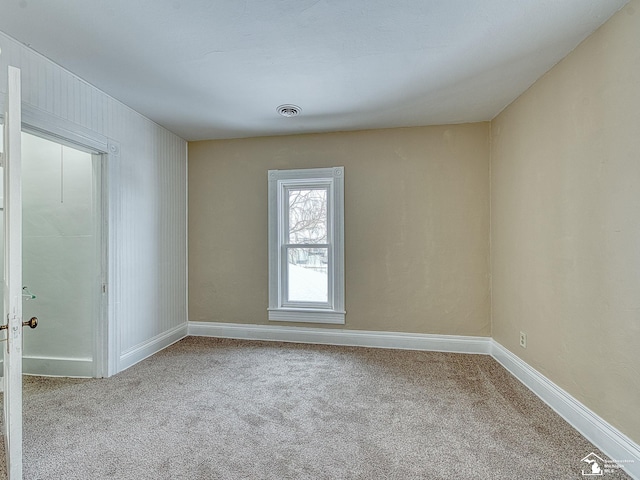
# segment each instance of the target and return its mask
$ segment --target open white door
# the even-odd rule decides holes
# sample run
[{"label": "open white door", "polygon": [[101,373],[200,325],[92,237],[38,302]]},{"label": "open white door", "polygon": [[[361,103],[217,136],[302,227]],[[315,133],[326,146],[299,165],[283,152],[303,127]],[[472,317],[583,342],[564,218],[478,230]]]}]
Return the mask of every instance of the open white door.
[{"label": "open white door", "polygon": [[22,210],[21,187],[21,91],[20,70],[14,67],[8,66],[8,84],[5,102],[4,129],[4,153],[2,157],[2,164],[4,171],[4,312],[2,327],[6,344],[2,346],[4,352],[4,434],[8,480],[22,480],[22,287]]}]

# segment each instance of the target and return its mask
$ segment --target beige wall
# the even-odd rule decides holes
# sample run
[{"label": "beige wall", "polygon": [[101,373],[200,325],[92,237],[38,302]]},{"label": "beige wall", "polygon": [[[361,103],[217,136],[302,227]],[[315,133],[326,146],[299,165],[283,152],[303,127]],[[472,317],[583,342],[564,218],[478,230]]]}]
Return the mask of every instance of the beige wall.
[{"label": "beige wall", "polygon": [[189,144],[189,320],[267,324],[268,287],[267,226],[267,170],[343,165],[345,169],[346,329],[489,336],[489,123],[477,124],[196,142]]},{"label": "beige wall", "polygon": [[[640,443],[640,1],[634,0],[528,90],[492,122],[491,187],[492,326],[494,338],[634,440]],[[527,332],[528,344],[525,350],[518,345],[519,331]]]},{"label": "beige wall", "polygon": [[[477,124],[199,142],[189,144],[189,284],[190,320],[267,324],[267,170],[345,165],[346,183],[346,328],[354,329],[492,336],[498,341],[631,438],[640,443],[640,47],[640,0],[633,0],[490,123]],[[489,198],[491,210],[491,330],[489,319]],[[517,345],[520,330],[528,335],[526,350]]]}]

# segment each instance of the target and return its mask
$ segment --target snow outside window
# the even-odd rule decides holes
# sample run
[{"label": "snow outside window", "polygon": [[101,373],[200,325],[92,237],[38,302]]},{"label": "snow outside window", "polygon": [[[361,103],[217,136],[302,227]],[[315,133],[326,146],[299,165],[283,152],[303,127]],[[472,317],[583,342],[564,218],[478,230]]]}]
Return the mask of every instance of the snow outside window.
[{"label": "snow outside window", "polygon": [[269,170],[269,320],[344,324],[345,319],[344,304],[344,167],[332,167],[317,169],[291,170]]}]

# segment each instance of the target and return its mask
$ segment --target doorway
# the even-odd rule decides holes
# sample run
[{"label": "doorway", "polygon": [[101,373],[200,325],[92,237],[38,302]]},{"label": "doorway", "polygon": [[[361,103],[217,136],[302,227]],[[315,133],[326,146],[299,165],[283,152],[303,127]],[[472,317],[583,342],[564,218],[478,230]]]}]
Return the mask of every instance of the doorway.
[{"label": "doorway", "polygon": [[24,374],[81,377],[100,376],[100,345],[97,339],[103,313],[103,248],[101,204],[101,156],[28,133],[22,132],[23,261],[23,318],[37,317],[39,321],[37,329],[24,331],[23,370]]}]

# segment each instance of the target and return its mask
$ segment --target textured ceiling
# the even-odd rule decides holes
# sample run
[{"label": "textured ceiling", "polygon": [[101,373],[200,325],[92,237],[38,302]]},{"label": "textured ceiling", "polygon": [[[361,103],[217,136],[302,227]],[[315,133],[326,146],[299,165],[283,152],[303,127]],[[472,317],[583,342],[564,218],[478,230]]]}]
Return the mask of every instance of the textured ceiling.
[{"label": "textured ceiling", "polygon": [[[0,4],[0,29],[187,140],[471,122],[491,119],[621,7],[627,0],[146,0],[55,0],[3,0]],[[301,106],[302,115],[292,118],[279,117],[276,107],[287,102]]]}]

